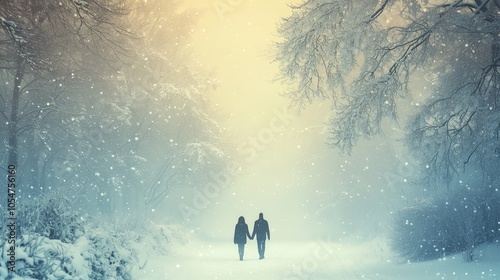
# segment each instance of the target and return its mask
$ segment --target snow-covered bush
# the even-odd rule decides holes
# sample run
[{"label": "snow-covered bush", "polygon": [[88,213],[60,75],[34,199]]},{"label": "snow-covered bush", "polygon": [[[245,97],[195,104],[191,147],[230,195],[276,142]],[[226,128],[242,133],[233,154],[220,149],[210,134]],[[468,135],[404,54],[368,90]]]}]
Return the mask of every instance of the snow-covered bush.
[{"label": "snow-covered bush", "polygon": [[427,203],[401,210],[395,215],[393,225],[393,235],[391,239],[391,247],[401,256],[410,261],[420,261],[434,259],[453,253],[463,252],[464,261],[472,261],[474,249],[479,244],[492,241],[500,235],[499,227],[500,217],[500,200],[497,192],[486,189],[479,190],[463,189],[448,197],[441,197]]},{"label": "snow-covered bush", "polygon": [[174,239],[178,243],[183,243],[182,238],[184,230],[181,226],[168,226],[155,224],[151,222],[147,222],[141,230],[129,230],[101,224],[88,229],[85,237],[87,241],[86,249],[82,250],[82,255],[90,268],[91,272],[88,279],[118,279],[129,280],[133,279],[131,273],[134,266],[143,267],[147,265],[148,259],[157,255],[165,255],[169,253],[169,246]]},{"label": "snow-covered bush", "polygon": [[438,251],[442,246],[439,241],[445,240],[440,236],[439,221],[439,213],[436,206],[432,205],[423,205],[423,206],[404,209],[396,214],[393,224],[393,235],[391,241],[391,247],[401,256],[411,261],[418,261],[436,258],[442,254]]},{"label": "snow-covered bush", "polygon": [[25,279],[86,279],[85,266],[77,266],[74,264],[83,263],[81,257],[76,251],[67,250],[70,245],[57,240],[51,240],[45,237],[34,235],[24,235],[16,239],[15,265],[12,264],[10,256],[8,255],[10,244],[2,239],[2,249],[0,257],[0,278],[5,279],[7,275],[8,267],[15,266],[15,271],[10,276],[19,276]]},{"label": "snow-covered bush", "polygon": [[[131,280],[131,264],[137,261],[134,254],[130,248],[124,246],[126,242],[121,238],[108,233],[103,230],[95,229],[87,236],[82,236],[74,243],[65,243],[59,240],[54,240],[38,235],[24,235],[16,240],[15,263],[15,273],[11,274],[28,279],[116,279]],[[2,249],[0,257],[0,279],[6,279],[10,260],[8,253],[11,245],[2,239]]]},{"label": "snow-covered bush", "polygon": [[87,248],[81,253],[90,268],[92,269],[88,279],[116,279],[131,280],[132,278],[130,273],[131,265],[137,261],[135,258],[135,253],[127,244],[127,233],[118,234],[114,234],[101,228],[93,228],[87,236]]},{"label": "snow-covered bush", "polygon": [[[44,196],[30,203],[19,204],[17,216],[23,219],[17,219],[15,250],[15,272],[10,277],[18,276],[24,279],[110,279],[129,280],[133,279],[131,272],[134,268],[147,266],[148,258],[153,258],[157,255],[165,255],[169,253],[171,243],[185,243],[185,230],[182,226],[154,224],[145,216],[130,229],[130,223],[124,223],[120,226],[105,223],[103,218],[85,218],[76,210],[70,207],[71,203],[61,195]],[[11,252],[7,234],[2,234],[0,238],[0,279],[8,279],[8,269],[12,264]],[[0,218],[6,220],[6,211],[0,207]],[[3,222],[0,226],[0,231],[4,232],[8,229]]]},{"label": "snow-covered bush", "polygon": [[57,193],[51,193],[47,195],[38,197],[37,199],[25,203],[19,204],[18,216],[23,218],[18,220],[18,234],[31,234],[35,233],[50,239],[56,239],[70,243],[82,236],[84,232],[84,220],[73,207],[70,200],[64,196]]},{"label": "snow-covered bush", "polygon": [[[16,240],[15,263],[15,275],[28,279],[112,279],[129,280],[133,279],[130,272],[133,264],[137,263],[136,253],[133,248],[139,248],[138,244],[130,247],[130,243],[134,243],[134,235],[127,232],[117,235],[100,228],[93,228],[87,231],[86,235],[80,237],[73,243],[68,243],[38,235],[24,235]],[[11,259],[8,254],[10,245],[6,240],[2,240],[2,249],[0,257],[0,279],[5,279]]]},{"label": "snow-covered bush", "polygon": [[[122,229],[118,229],[103,223],[86,224],[82,235],[73,242],[64,242],[58,239],[51,239],[36,233],[19,235],[16,240],[15,263],[15,273],[11,276],[18,276],[24,279],[75,279],[96,280],[105,279],[132,280],[132,269],[146,267],[149,259],[159,255],[165,255],[169,253],[169,247],[173,240],[177,243],[185,243],[183,227],[173,225],[167,226],[147,222],[140,232]],[[7,279],[11,258],[9,254],[10,245],[4,236],[0,236],[0,279]]]}]

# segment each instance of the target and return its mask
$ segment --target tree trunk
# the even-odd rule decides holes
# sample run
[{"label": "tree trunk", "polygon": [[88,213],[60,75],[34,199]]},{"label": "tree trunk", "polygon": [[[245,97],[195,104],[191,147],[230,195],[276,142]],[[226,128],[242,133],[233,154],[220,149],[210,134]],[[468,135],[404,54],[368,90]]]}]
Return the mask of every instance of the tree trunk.
[{"label": "tree trunk", "polygon": [[498,103],[500,95],[499,88],[500,90],[500,68],[499,70],[500,64],[500,33],[493,33],[492,36],[491,58],[493,67],[494,67],[492,80],[493,84],[493,90],[489,94],[488,101],[490,106],[496,109],[499,105]]},{"label": "tree trunk", "polygon": [[18,127],[18,112],[20,100],[21,90],[21,83],[23,79],[24,75],[24,70],[25,64],[24,59],[20,56],[18,56],[16,65],[17,67],[14,84],[12,97],[10,118],[8,128],[8,143],[9,147],[8,160],[8,165],[17,165],[18,161],[18,135],[17,131]]},{"label": "tree trunk", "polygon": [[24,166],[22,166],[23,173],[23,185],[28,186],[35,192],[34,194],[38,193],[41,189],[42,185],[41,177],[44,163],[41,162],[40,158],[42,153],[40,152],[43,150],[36,136],[37,129],[31,129],[27,132],[26,143],[26,152],[27,150],[26,158],[22,160]]}]

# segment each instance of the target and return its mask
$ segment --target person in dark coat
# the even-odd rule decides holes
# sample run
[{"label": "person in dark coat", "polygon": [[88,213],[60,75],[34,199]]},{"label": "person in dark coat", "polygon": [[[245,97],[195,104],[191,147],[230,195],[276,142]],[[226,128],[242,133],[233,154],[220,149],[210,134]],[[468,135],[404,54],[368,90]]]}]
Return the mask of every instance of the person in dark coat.
[{"label": "person in dark coat", "polygon": [[255,221],[251,240],[252,239],[257,235],[257,242],[259,255],[259,259],[264,259],[266,236],[269,241],[270,239],[270,234],[268,222],[263,218],[263,213],[259,213],[259,219]]},{"label": "person in dark coat", "polygon": [[238,249],[240,261],[244,260],[243,259],[244,253],[244,247],[247,241],[247,237],[252,240],[253,239],[250,235],[248,227],[243,216],[239,216],[238,222],[235,227],[234,240],[234,244],[238,244]]}]

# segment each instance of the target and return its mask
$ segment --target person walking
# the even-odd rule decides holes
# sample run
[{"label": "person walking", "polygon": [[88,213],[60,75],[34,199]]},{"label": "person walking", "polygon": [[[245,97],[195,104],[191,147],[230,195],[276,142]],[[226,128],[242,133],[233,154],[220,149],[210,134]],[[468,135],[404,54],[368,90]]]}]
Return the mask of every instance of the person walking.
[{"label": "person walking", "polygon": [[259,219],[255,221],[253,231],[251,238],[252,241],[256,234],[257,238],[257,243],[259,255],[259,259],[264,259],[265,248],[266,236],[269,241],[270,239],[270,234],[268,222],[264,219],[263,214],[264,213],[260,213],[259,215]]},{"label": "person walking", "polygon": [[243,261],[244,251],[244,247],[247,241],[247,235],[251,240],[253,239],[250,235],[248,227],[243,216],[239,216],[238,222],[235,227],[234,238],[234,244],[238,244],[238,249],[240,261]]}]

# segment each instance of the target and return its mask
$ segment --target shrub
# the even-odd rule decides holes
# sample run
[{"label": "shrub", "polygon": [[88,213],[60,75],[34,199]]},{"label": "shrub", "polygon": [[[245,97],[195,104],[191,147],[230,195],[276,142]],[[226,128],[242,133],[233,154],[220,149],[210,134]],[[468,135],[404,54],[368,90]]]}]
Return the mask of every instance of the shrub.
[{"label": "shrub", "polygon": [[[94,280],[109,279],[132,280],[131,271],[132,264],[137,262],[134,252],[126,246],[126,235],[116,236],[101,229],[94,228],[88,235],[80,237],[75,243],[71,244],[37,235],[24,235],[16,240],[15,275],[29,279],[90,279]],[[7,254],[10,245],[6,240],[2,240],[2,249],[0,257],[0,279],[6,279],[10,258]]]},{"label": "shrub", "polygon": [[[80,269],[67,269],[71,264],[71,260],[76,256],[70,255],[66,252],[66,244],[58,240],[51,240],[45,237],[34,235],[24,235],[16,240],[15,267],[15,273],[12,273],[11,276],[19,276],[25,279],[85,279],[86,277],[81,273]],[[0,257],[0,277],[6,277],[8,270],[10,259],[7,253],[10,244],[3,240],[2,247],[2,253]]]},{"label": "shrub", "polygon": [[[72,208],[70,200],[57,193],[51,193],[50,195],[42,196],[28,203],[18,204],[18,211],[17,216],[23,218],[18,220],[16,244],[16,275],[29,279],[119,279],[128,280],[132,279],[130,268],[134,262],[135,254],[126,246],[126,241],[129,237],[124,234],[117,235],[103,229],[103,224],[91,228],[89,222],[81,218],[78,212]],[[4,235],[0,239],[0,245],[2,245],[2,253],[0,257],[0,279],[7,274],[9,257],[7,254],[9,245]],[[2,225],[2,231],[6,230],[5,225]],[[1,217],[5,216],[3,210]]]},{"label": "shrub", "polygon": [[64,196],[57,193],[52,193],[40,197],[35,200],[19,204],[18,209],[18,216],[23,218],[18,220],[19,226],[19,230],[18,234],[31,234],[35,233],[47,238],[60,240],[67,243],[72,243],[84,234],[84,226],[85,222],[71,206],[71,201]]},{"label": "shrub", "polygon": [[500,202],[498,193],[490,188],[476,190],[470,189],[457,190],[453,195],[439,197],[430,202],[407,208],[400,211],[394,216],[391,244],[392,249],[409,261],[421,261],[434,259],[454,253],[463,252],[464,261],[472,261],[474,248],[481,243],[490,242],[499,236],[500,208]]},{"label": "shrub", "polygon": [[126,244],[129,237],[127,231],[120,234],[113,234],[108,231],[101,228],[93,228],[88,235],[88,248],[82,254],[91,269],[89,279],[117,279],[130,280],[132,279],[130,265],[138,261],[135,258],[135,252]]},{"label": "shrub", "polygon": [[[52,198],[43,197],[29,204],[24,204],[18,207],[18,217],[24,218],[16,220],[22,224],[17,227],[15,272],[12,277],[19,276],[25,279],[110,279],[129,280],[133,279],[131,272],[133,265],[145,266],[151,254],[168,254],[171,240],[178,242],[185,242],[185,229],[180,226],[171,225],[167,226],[155,224],[146,220],[142,220],[141,227],[134,230],[113,227],[100,221],[81,220],[79,213],[72,209],[69,201],[63,197],[52,196]],[[6,239],[7,233],[0,237],[0,279],[9,279],[7,274],[10,258],[8,254],[10,245]],[[6,223],[2,223],[0,228],[4,233]],[[0,217],[5,219],[5,211],[1,211]]]}]

